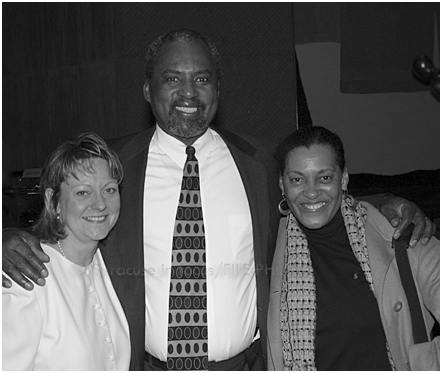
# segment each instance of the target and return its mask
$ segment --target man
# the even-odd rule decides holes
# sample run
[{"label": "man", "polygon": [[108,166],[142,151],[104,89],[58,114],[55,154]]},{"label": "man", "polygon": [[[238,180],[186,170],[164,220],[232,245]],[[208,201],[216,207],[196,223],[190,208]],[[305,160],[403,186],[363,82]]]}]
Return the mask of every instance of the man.
[{"label": "man", "polygon": [[[109,143],[119,154],[126,174],[121,189],[122,206],[119,221],[102,250],[111,279],[126,313],[130,328],[132,351],[131,370],[179,368],[171,364],[170,324],[177,318],[173,313],[169,320],[169,296],[172,292],[171,278],[176,274],[172,269],[174,228],[187,145],[194,148],[200,171],[200,184],[206,246],[208,362],[201,367],[211,370],[266,370],[266,316],[269,297],[269,275],[280,214],[277,209],[279,198],[277,169],[270,153],[254,139],[225,132],[210,126],[217,110],[221,71],[216,47],[205,37],[193,31],[183,30],[167,33],[152,43],[146,55],[146,81],[143,94],[151,106],[157,122],[157,126]],[[26,280],[13,267],[17,262],[25,275],[44,284],[43,264],[34,259],[27,260],[37,268],[34,274],[16,256],[24,251],[24,241],[31,243],[32,238],[21,231],[22,239],[6,230],[3,240],[11,250],[3,253],[3,270],[24,284]],[[424,228],[424,216],[407,202],[396,197],[398,213],[402,219],[400,231],[414,218],[418,229],[413,238],[419,239]],[[431,225],[426,232],[427,237],[431,230]],[[190,355],[194,352],[185,350]]]}]

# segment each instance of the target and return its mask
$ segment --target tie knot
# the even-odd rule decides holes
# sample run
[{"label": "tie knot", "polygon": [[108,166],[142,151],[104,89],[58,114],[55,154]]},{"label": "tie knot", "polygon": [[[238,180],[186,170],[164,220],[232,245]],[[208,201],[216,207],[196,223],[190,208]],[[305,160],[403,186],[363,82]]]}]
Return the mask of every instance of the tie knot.
[{"label": "tie knot", "polygon": [[188,154],[188,158],[194,155],[195,153],[195,148],[191,146],[187,146],[186,151],[187,156]]}]

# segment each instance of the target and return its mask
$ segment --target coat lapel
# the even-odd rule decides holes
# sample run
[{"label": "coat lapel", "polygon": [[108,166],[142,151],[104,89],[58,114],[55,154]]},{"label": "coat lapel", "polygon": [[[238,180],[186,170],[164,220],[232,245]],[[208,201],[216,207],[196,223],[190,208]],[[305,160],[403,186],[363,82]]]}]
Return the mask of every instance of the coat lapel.
[{"label": "coat lapel", "polygon": [[[282,279],[284,264],[284,258],[286,239],[286,230],[287,218],[281,219],[275,253],[273,261],[270,294],[270,302],[268,316],[268,356],[269,370],[284,370],[283,362],[282,341],[280,321],[280,310]],[[384,287],[387,272],[394,258],[394,250],[387,247],[385,238],[378,233],[379,227],[373,227],[368,219],[365,226],[367,247],[375,292],[381,314],[383,313],[382,302],[384,294]],[[368,214],[380,214],[372,206],[362,203],[367,210]]]},{"label": "coat lapel", "polygon": [[287,218],[281,218],[279,227],[275,253],[273,260],[270,293],[270,300],[268,314],[268,338],[267,342],[269,370],[284,370],[283,361],[282,341],[280,315],[281,293],[282,287],[284,263],[285,259],[286,237],[286,232]]},{"label": "coat lapel", "polygon": [[[378,220],[374,219],[367,219],[365,226],[365,233],[367,245],[367,249],[369,258],[370,268],[372,275],[375,292],[379,304],[382,304],[384,285],[386,278],[387,272],[394,259],[394,251],[386,242],[386,238],[383,238],[389,236],[388,232],[382,232],[385,230],[381,225],[377,226],[373,226],[372,223]],[[383,218],[380,213],[372,206],[361,201],[362,206],[367,210],[367,215],[374,216],[380,216],[382,220]]]}]

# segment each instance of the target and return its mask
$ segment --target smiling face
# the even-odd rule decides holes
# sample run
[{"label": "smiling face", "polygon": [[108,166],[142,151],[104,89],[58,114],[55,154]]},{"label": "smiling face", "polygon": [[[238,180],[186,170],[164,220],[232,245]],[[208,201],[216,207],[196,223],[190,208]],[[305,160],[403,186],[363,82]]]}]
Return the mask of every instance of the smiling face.
[{"label": "smiling face", "polygon": [[111,177],[108,162],[100,158],[94,158],[91,163],[94,172],[90,173],[84,173],[79,170],[76,173],[77,178],[71,175],[61,184],[59,201],[57,211],[61,216],[61,220],[64,224],[67,235],[67,240],[72,242],[89,243],[101,240],[105,238],[116,223],[119,215],[120,207],[120,198],[117,181]]},{"label": "smiling face", "polygon": [[187,144],[190,145],[208,129],[216,113],[218,105],[218,79],[209,48],[198,40],[189,41],[178,40],[165,44],[162,48],[153,73],[152,81],[144,85],[144,94],[147,101],[151,104],[152,110],[158,124],[165,132]]},{"label": "smiling face", "polygon": [[318,229],[329,223],[338,211],[341,205],[342,191],[347,189],[348,179],[348,174],[346,170],[342,171],[337,164],[335,154],[330,146],[314,144],[310,148],[300,147],[294,149],[288,153],[286,160],[286,165],[283,173],[280,177],[280,187],[292,212],[298,221],[307,228],[312,229]]}]

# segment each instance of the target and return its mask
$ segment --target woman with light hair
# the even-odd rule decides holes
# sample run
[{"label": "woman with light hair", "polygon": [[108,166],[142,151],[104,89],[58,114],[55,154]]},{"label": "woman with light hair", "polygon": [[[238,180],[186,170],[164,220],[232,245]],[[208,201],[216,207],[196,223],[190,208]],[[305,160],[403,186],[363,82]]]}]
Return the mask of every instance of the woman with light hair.
[{"label": "woman with light hair", "polygon": [[33,229],[40,239],[43,250],[51,258],[47,265],[50,273],[45,287],[37,287],[32,293],[18,286],[2,288],[3,324],[3,370],[128,370],[130,361],[130,347],[129,330],[125,315],[110,280],[99,246],[105,251],[104,240],[117,222],[120,210],[119,185],[123,178],[123,169],[117,156],[97,134],[84,133],[75,140],[64,143],[52,153],[45,165],[41,181],[41,188],[44,198],[45,206]]}]

